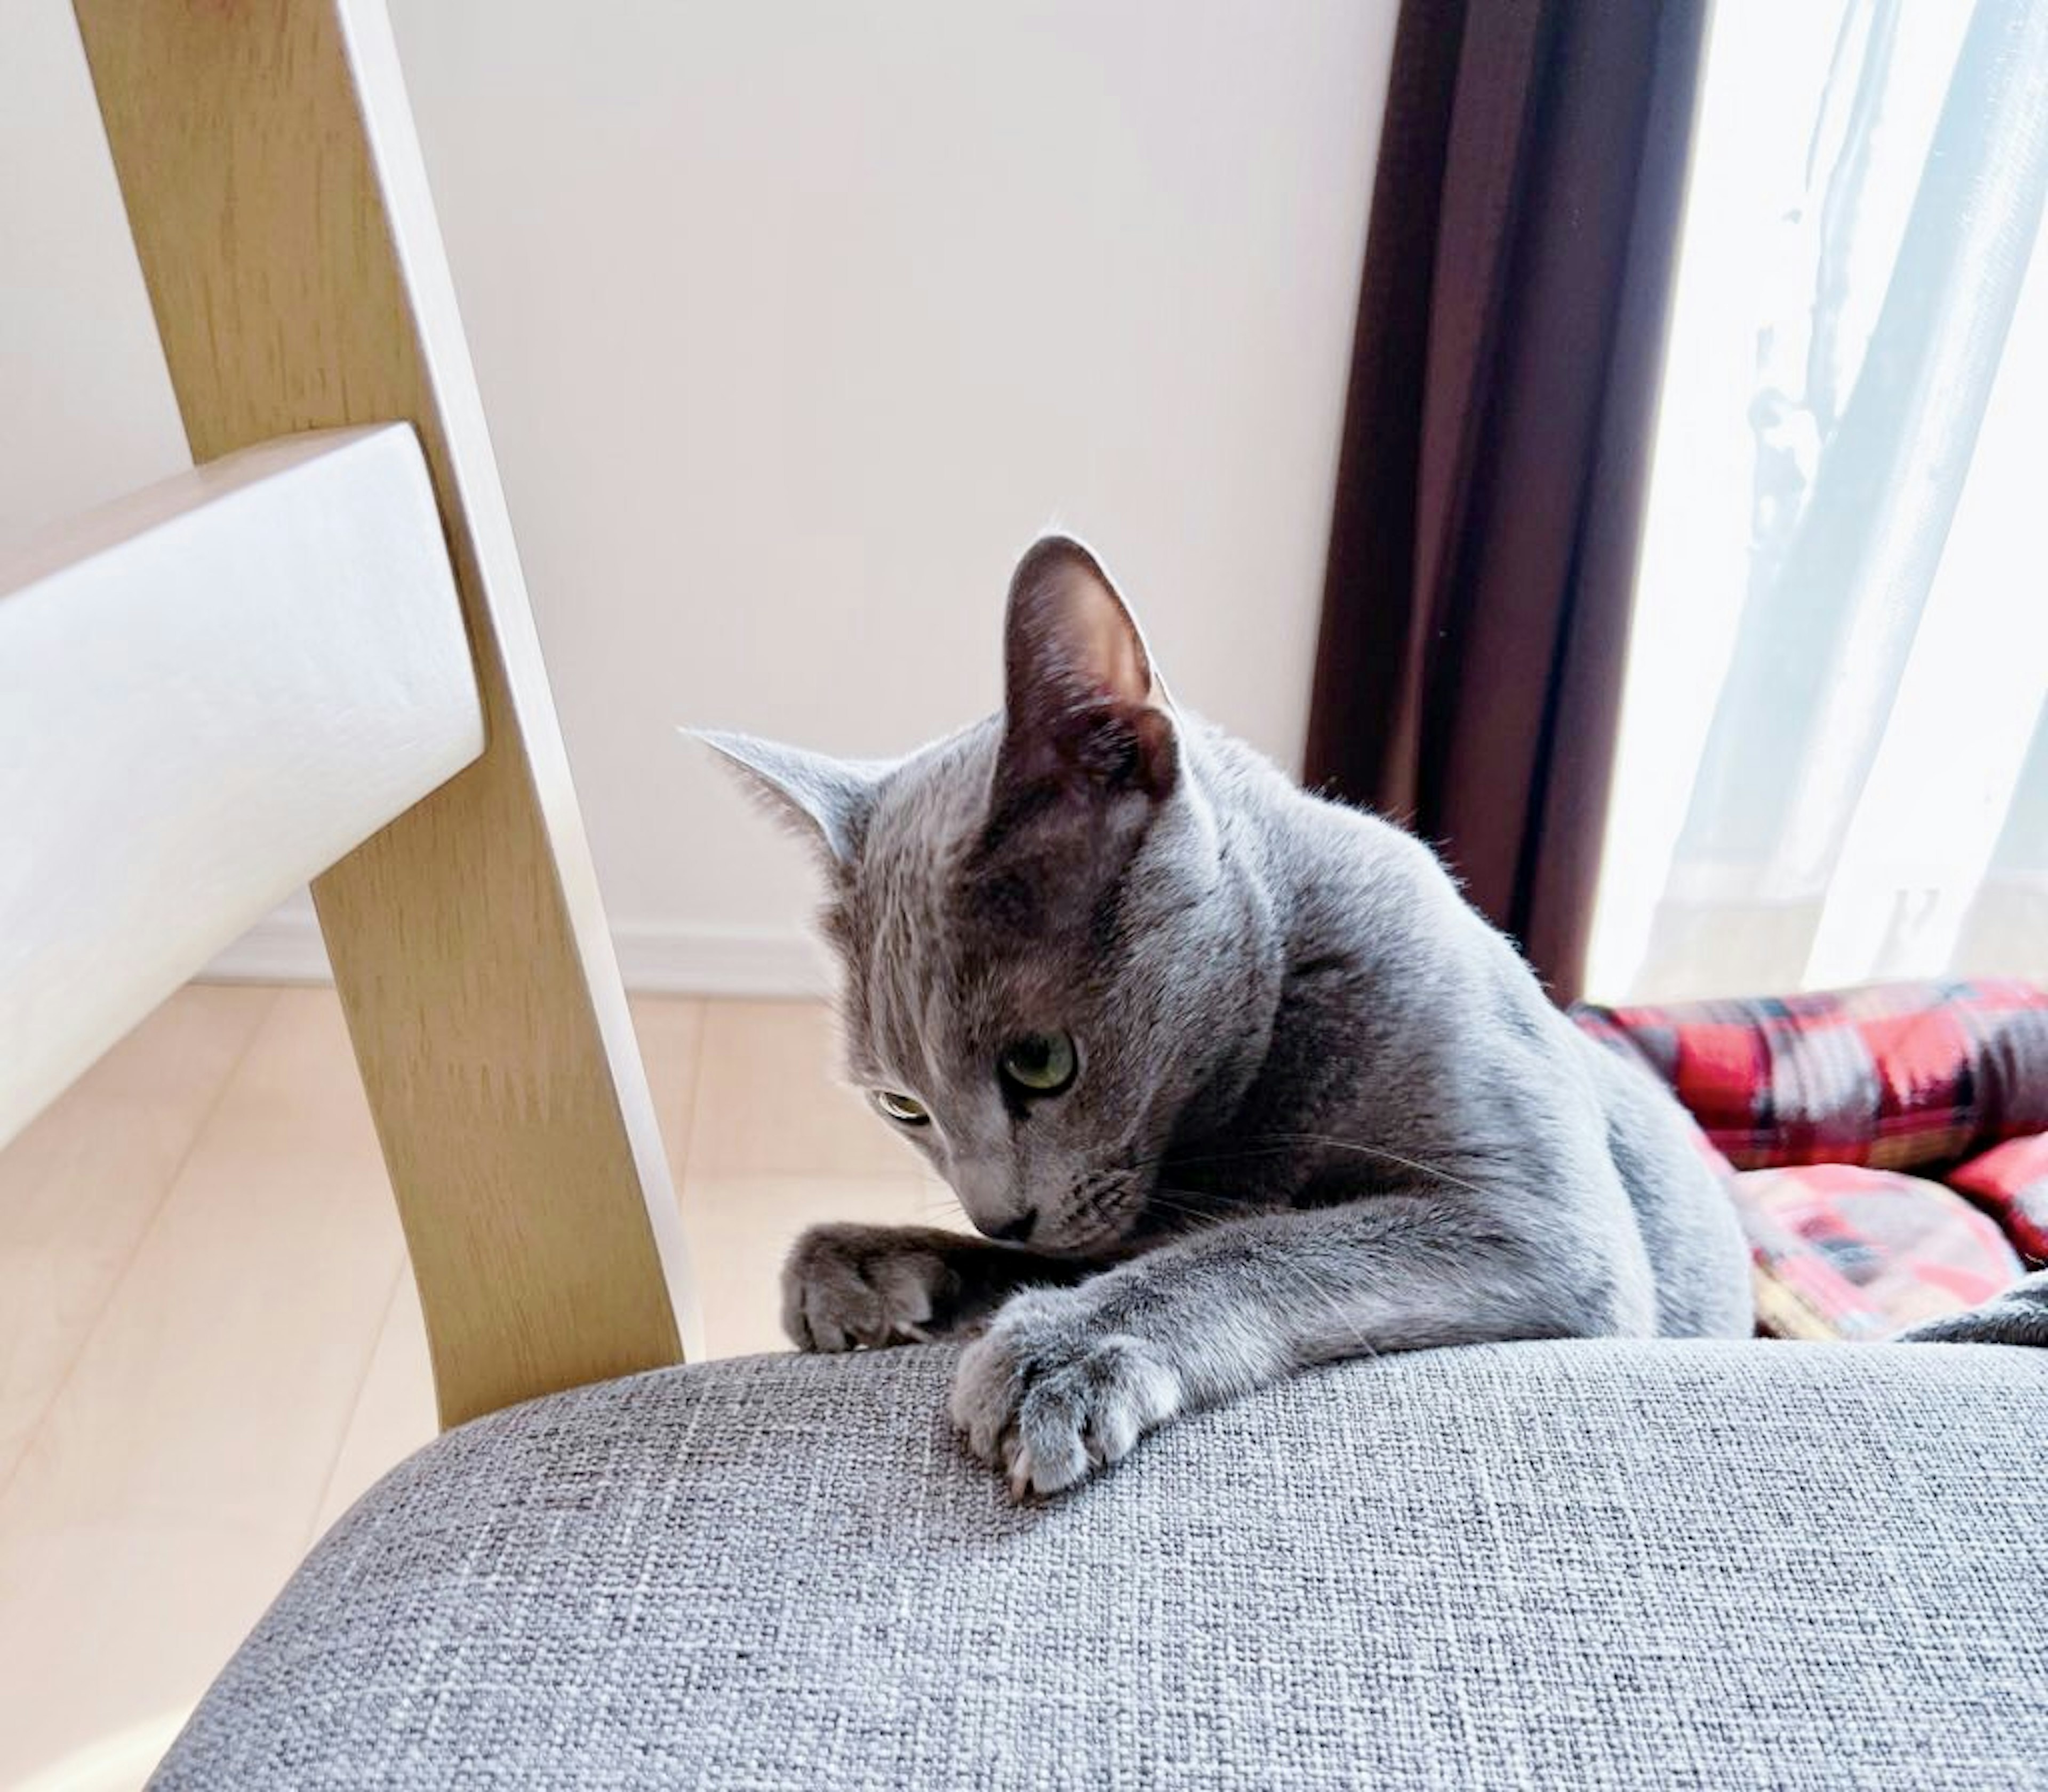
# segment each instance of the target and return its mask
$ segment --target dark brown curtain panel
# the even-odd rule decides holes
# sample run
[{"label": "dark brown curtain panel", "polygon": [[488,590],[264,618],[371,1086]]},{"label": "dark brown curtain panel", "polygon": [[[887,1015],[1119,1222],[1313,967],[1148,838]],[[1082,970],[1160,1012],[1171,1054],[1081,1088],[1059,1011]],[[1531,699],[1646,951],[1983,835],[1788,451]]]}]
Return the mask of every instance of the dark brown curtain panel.
[{"label": "dark brown curtain panel", "polygon": [[1704,0],[1403,0],[1370,219],[1305,768],[1310,784],[1402,820],[1441,849],[1478,907],[1515,937],[1558,999],[1579,993],[1610,774],[1641,513],[1703,34]]}]

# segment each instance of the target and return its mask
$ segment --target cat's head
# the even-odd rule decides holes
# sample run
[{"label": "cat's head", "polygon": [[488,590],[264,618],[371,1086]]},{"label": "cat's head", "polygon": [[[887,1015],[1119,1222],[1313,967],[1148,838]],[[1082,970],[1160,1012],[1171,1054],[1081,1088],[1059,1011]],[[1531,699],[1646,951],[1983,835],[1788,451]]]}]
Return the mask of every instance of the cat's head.
[{"label": "cat's head", "polygon": [[1005,626],[1005,710],[1000,716],[890,764],[847,762],[738,735],[705,736],[816,842],[830,882],[824,926],[841,961],[848,1069],[886,1124],[924,1150],[983,1233],[1079,1255],[1110,1249],[1139,1222],[1177,1120],[1203,1100],[1241,1045],[1242,916],[1225,901],[1214,818],[1189,774],[1189,742],[1134,619],[1096,557],[1074,541],[1049,537],[1026,553],[1010,584]]}]

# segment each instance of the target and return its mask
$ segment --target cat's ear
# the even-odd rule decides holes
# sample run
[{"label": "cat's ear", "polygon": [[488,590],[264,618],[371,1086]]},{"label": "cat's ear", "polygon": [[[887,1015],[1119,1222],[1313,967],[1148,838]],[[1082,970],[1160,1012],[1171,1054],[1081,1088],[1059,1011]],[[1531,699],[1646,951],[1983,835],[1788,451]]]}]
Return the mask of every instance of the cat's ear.
[{"label": "cat's ear", "polygon": [[1026,553],[1010,581],[1005,628],[1006,714],[998,784],[1012,793],[1052,791],[1099,801],[1134,794],[1157,803],[1171,793],[1178,773],[1178,752],[1170,703],[1138,626],[1096,557],[1080,543],[1063,536],[1048,536]]},{"label": "cat's ear", "polygon": [[987,915],[1012,932],[1029,934],[1064,929],[1083,922],[1102,892],[1122,871],[1179,778],[1179,747],[1170,704],[1138,628],[1096,558],[1076,541],[1052,536],[1027,552],[1011,581],[1006,628],[1006,709],[986,824],[971,865],[975,893]]},{"label": "cat's ear", "polygon": [[709,746],[738,770],[751,790],[819,842],[832,863],[844,867],[853,860],[878,786],[890,767],[886,763],[846,761],[738,733],[685,728],[681,732]]}]

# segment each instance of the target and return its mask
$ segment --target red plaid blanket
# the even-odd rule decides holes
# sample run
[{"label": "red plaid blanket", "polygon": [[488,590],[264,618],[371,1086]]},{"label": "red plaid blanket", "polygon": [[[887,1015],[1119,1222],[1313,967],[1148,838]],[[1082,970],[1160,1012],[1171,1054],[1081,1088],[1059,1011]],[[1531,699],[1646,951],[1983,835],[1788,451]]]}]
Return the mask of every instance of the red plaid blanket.
[{"label": "red plaid blanket", "polygon": [[[1799,1336],[1869,1336],[1969,1305],[2018,1276],[2020,1255],[2048,1262],[2048,992],[2015,980],[1898,983],[1785,998],[1620,1008],[1581,1005],[1573,1014],[1586,1031],[1647,1067],[1672,1088],[1733,1170],[1730,1185],[1753,1248],[1760,1317],[1767,1329]],[[1961,1189],[2003,1230],[2002,1239],[1952,1191]],[[1913,1168],[1953,1185],[1873,1173]]]},{"label": "red plaid blanket", "polygon": [[2038,1263],[2048,1264],[2048,1133],[2011,1139],[1948,1172],[1945,1181],[1965,1193],[1993,1216],[2020,1253]]},{"label": "red plaid blanket", "polygon": [[2019,1280],[2023,1267],[1993,1220],[1941,1186],[1897,1173],[1839,1164],[1743,1173],[1736,1180],[1736,1198],[1752,1252],[1757,1316],[1764,1329],[1780,1336],[1879,1340],[1907,1325],[1950,1316],[1991,1298]]},{"label": "red plaid blanket", "polygon": [[1644,1007],[1580,1007],[1573,1012],[1582,1028],[1650,1065],[1694,1115],[1716,1148],[1740,1169],[1834,1162],[1895,1169],[1951,1163],[2004,1138],[2048,1131],[2048,993],[2018,980],[1897,983],[1788,997]]}]

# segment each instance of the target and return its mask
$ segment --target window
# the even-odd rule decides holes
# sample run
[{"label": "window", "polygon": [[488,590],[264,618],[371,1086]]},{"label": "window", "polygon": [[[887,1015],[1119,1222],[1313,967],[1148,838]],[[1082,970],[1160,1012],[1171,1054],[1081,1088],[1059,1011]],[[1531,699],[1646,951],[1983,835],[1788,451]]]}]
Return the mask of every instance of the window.
[{"label": "window", "polygon": [[1709,48],[1658,425],[1613,797],[1589,971],[1589,994],[1606,1000],[1768,993],[1948,971],[2048,977],[2048,254],[2036,250],[2048,178],[2048,8],[2000,0],[1959,6],[1837,0],[1808,7],[1719,6]]}]

